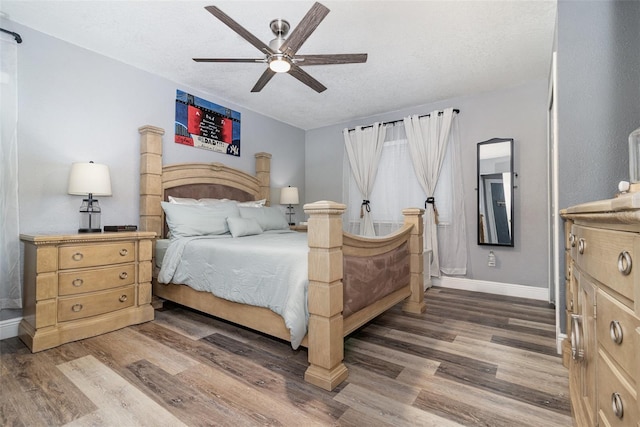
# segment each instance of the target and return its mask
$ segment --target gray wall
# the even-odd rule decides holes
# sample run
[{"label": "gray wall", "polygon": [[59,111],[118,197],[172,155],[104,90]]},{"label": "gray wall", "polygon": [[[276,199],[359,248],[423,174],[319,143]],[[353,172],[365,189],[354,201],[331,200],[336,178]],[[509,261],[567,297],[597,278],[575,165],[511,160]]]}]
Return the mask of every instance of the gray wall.
[{"label": "gray wall", "polygon": [[[629,180],[628,145],[628,135],[640,125],[640,1],[590,2],[559,1],[556,35],[558,67],[557,96],[558,120],[559,192],[559,208],[565,208],[576,204],[614,197],[619,180]],[[564,313],[564,257],[560,256],[560,306]],[[561,316],[562,329],[565,330],[565,317]],[[562,255],[564,241],[557,251]]]},{"label": "gray wall", "polygon": [[595,200],[610,198],[615,194],[619,180],[629,180],[628,157],[628,135],[640,125],[640,1],[590,2],[559,1],[558,6],[558,27],[557,31],[558,69],[559,191],[560,208]]},{"label": "gray wall", "polygon": [[[412,114],[425,114],[436,109],[452,107],[462,110],[458,117],[462,157],[465,208],[467,225],[469,260],[467,278],[540,287],[548,287],[547,188],[546,119],[548,84],[545,79],[528,83],[519,87],[438,102],[318,129],[306,132],[306,202],[323,199],[342,201],[343,129],[375,122],[396,120]],[[476,144],[495,137],[514,138],[515,144],[514,167],[519,176],[516,181],[514,226],[515,248],[477,246],[476,185]],[[487,266],[488,251],[493,249],[497,258],[497,266],[493,268]]]},{"label": "gray wall", "polygon": [[[164,163],[193,161],[220,162],[245,170],[254,171],[254,153],[264,151],[272,153],[272,199],[277,205],[280,186],[298,186],[304,198],[304,131],[255,113],[209,94],[199,92],[6,20],[1,20],[2,27],[19,32],[25,41],[18,46],[19,78],[19,104],[18,111],[20,231],[24,233],[45,232],[72,232],[78,228],[78,211],[82,197],[67,195],[68,174],[72,162],[92,160],[110,166],[113,197],[99,197],[103,213],[102,224],[138,224],[139,166],[139,140],[138,127],[148,124],[164,128]],[[176,88],[241,112],[241,158],[173,143]]]}]

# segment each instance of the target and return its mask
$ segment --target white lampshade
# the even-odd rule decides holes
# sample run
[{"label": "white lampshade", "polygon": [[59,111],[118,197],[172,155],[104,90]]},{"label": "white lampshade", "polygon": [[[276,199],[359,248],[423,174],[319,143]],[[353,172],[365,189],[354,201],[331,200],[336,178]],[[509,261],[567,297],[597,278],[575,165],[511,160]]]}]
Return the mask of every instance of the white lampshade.
[{"label": "white lampshade", "polygon": [[106,165],[89,162],[87,163],[73,163],[70,171],[68,189],[68,194],[75,195],[86,195],[91,194],[94,196],[112,196],[109,168]]},{"label": "white lampshade", "polygon": [[289,186],[289,187],[282,188],[280,198],[280,204],[288,204],[290,205],[299,204],[298,188]]}]

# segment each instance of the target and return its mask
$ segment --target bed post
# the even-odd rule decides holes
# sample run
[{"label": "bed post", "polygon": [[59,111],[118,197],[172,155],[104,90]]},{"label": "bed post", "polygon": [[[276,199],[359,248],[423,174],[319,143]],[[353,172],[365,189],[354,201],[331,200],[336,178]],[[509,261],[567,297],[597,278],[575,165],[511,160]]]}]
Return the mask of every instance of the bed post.
[{"label": "bed post", "polygon": [[270,162],[272,157],[270,153],[263,152],[259,152],[255,154],[256,164],[256,177],[259,181],[260,192],[259,199],[266,199],[266,206],[270,206]]},{"label": "bed post", "polygon": [[419,208],[411,208],[402,210],[405,225],[410,224],[414,226],[411,232],[409,240],[410,262],[410,281],[411,295],[405,302],[402,309],[406,312],[415,313],[422,313],[426,311],[426,305],[424,301],[424,275],[423,238],[423,218],[424,210]]},{"label": "bed post", "polygon": [[140,160],[140,231],[154,231],[158,237],[163,236],[162,214],[162,210],[160,202],[162,201],[162,137],[164,130],[160,128],[148,125],[139,128],[141,157]]},{"label": "bed post", "polygon": [[345,205],[329,201],[321,201],[304,205],[304,211],[309,215],[308,226],[308,235],[309,253],[308,258],[309,278],[308,299],[309,319],[308,342],[308,359],[310,364],[305,373],[305,381],[330,391],[348,377],[347,367],[343,364],[344,352],[343,301],[343,292],[342,215],[345,210]]}]

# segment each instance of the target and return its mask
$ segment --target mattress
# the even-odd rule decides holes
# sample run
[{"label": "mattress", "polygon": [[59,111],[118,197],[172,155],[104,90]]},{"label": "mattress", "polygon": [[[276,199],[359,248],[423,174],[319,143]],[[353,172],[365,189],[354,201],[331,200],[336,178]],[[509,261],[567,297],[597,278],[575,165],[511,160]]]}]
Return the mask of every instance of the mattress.
[{"label": "mattress", "polygon": [[281,230],[233,239],[232,235],[184,237],[172,240],[163,250],[164,243],[156,246],[156,255],[164,253],[162,260],[162,266],[158,275],[158,283],[186,284],[196,290],[210,292],[218,297],[240,303],[267,308],[280,315],[291,334],[291,346],[297,348],[306,334],[309,315],[307,305],[308,271],[308,249],[307,234]]}]

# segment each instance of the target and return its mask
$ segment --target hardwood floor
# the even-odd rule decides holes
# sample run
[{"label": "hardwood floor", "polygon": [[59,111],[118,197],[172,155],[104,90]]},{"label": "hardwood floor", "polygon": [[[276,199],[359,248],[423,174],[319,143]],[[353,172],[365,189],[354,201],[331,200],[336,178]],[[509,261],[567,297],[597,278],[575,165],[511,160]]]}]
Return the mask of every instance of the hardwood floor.
[{"label": "hardwood floor", "polygon": [[555,352],[554,311],[542,302],[434,287],[426,292],[427,313],[410,316],[396,307],[353,334],[345,342],[345,363],[350,371],[348,380],[331,393],[307,384],[302,379],[306,364],[306,350],[293,351],[290,345],[177,306],[166,305],[154,321],[33,354],[16,338],[0,341],[0,426],[199,426],[210,425],[233,426],[273,425],[296,426],[329,425],[352,426],[571,426],[567,371]]}]

